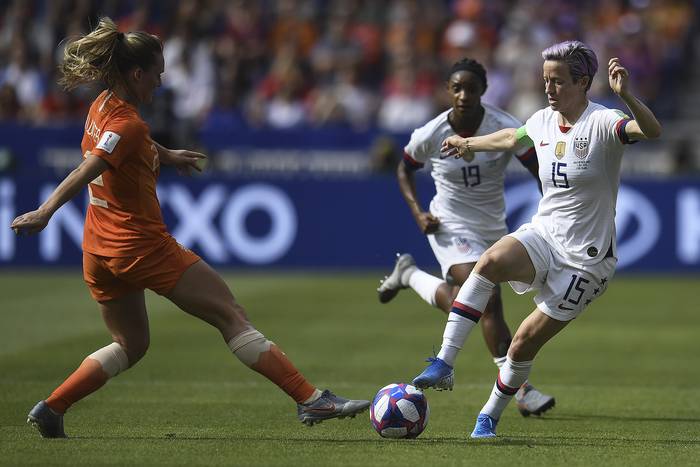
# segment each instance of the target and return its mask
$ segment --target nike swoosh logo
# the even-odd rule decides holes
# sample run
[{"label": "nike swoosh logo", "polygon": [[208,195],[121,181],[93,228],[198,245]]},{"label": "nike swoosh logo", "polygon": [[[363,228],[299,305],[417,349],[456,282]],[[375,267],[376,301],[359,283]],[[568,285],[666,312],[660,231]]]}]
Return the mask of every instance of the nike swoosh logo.
[{"label": "nike swoosh logo", "polygon": [[566,307],[561,304],[559,304],[558,307],[561,310],[571,311],[574,309],[572,308]]},{"label": "nike swoosh logo", "polygon": [[543,141],[542,140],[539,144],[540,147],[548,146],[551,143],[546,143]]},{"label": "nike swoosh logo", "polygon": [[304,412],[307,413],[316,413],[320,414],[327,413],[331,413],[336,410],[336,406],[325,406],[327,407],[309,408],[305,408]]}]

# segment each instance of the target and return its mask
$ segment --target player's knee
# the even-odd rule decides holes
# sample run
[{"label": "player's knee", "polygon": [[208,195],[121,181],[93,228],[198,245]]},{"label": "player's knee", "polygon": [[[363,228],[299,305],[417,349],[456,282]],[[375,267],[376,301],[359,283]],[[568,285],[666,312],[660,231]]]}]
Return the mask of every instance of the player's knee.
[{"label": "player's knee", "polygon": [[219,322],[220,320],[219,330],[225,335],[231,334],[236,335],[248,328],[250,324],[244,307],[234,301],[221,309]]},{"label": "player's knee", "polygon": [[516,335],[511,342],[507,352],[512,361],[526,361],[533,360],[538,350],[536,343],[530,336],[524,335]]},{"label": "player's knee", "polygon": [[503,254],[497,250],[490,249],[482,254],[473,271],[495,283],[502,282],[502,277],[506,271],[505,259]]},{"label": "player's knee", "polygon": [[117,339],[117,341],[122,347],[128,358],[129,363],[129,367],[134,366],[146,353],[150,345],[150,340],[149,336],[143,336],[139,337],[133,337],[126,339]]}]

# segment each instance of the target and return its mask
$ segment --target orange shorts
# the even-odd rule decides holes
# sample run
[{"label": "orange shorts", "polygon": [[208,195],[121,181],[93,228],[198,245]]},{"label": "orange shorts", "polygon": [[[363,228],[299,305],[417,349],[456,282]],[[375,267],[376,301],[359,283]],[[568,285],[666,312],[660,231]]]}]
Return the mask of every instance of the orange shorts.
[{"label": "orange shorts", "polygon": [[83,265],[84,279],[87,284],[93,298],[99,302],[116,299],[135,291],[150,289],[161,295],[169,293],[174,287],[184,272],[201,258],[190,250],[179,244],[173,237],[169,237],[166,241],[150,252],[143,256],[131,257],[104,257],[83,251]]}]

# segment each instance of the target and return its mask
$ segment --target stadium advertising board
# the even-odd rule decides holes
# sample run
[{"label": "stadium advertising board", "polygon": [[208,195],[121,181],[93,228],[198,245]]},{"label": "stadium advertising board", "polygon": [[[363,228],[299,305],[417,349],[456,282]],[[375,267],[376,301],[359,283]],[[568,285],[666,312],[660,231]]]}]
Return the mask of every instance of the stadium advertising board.
[{"label": "stadium advertising board", "polygon": [[[411,251],[420,264],[437,266],[424,237],[420,235],[400,195],[393,176],[377,176],[349,179],[261,181],[214,178],[188,179],[167,175],[161,178],[158,192],[166,222],[176,238],[215,265],[235,267],[327,268],[385,268],[392,263],[394,251]],[[645,272],[700,272],[700,185],[694,180],[628,180],[621,185],[617,207],[619,270]],[[56,179],[19,176],[0,178],[0,234],[0,267],[35,266],[77,266],[81,264],[80,245],[87,196],[72,201],[58,211],[45,231],[35,237],[16,237],[9,227],[11,220],[20,213],[35,208],[57,184]],[[514,180],[507,184],[506,199],[509,227],[513,229],[530,219],[536,208],[539,194],[531,181]],[[431,181],[425,177],[418,177],[419,192],[427,199],[432,193]]]}]

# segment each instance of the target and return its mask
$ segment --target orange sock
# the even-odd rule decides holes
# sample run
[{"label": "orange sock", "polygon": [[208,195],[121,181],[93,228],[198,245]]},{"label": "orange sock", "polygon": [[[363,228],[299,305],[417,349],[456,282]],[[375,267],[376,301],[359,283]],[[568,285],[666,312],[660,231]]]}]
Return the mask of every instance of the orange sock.
[{"label": "orange sock", "polygon": [[103,386],[109,378],[108,374],[103,370],[102,366],[98,361],[91,358],[86,358],[76,370],[57,388],[53,392],[46,400],[47,405],[56,412],[63,414],[70,406]]},{"label": "orange sock", "polygon": [[259,358],[251,367],[254,370],[266,377],[277,385],[298,403],[302,403],[309,399],[316,389],[298,370],[281,350],[273,343],[267,351],[260,353]]}]

